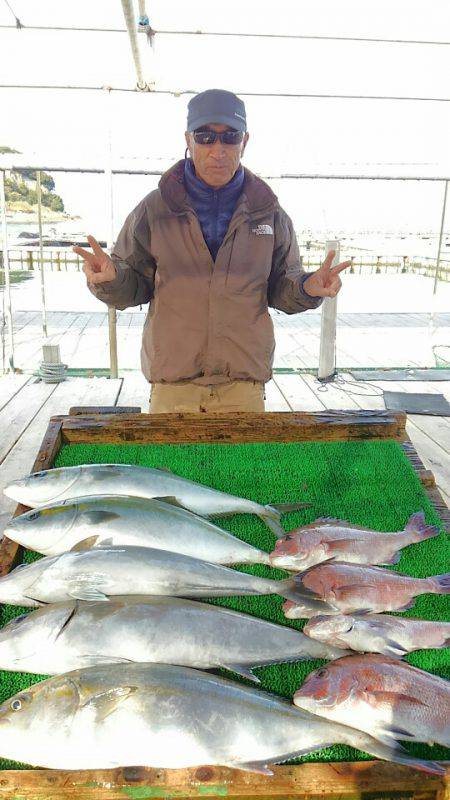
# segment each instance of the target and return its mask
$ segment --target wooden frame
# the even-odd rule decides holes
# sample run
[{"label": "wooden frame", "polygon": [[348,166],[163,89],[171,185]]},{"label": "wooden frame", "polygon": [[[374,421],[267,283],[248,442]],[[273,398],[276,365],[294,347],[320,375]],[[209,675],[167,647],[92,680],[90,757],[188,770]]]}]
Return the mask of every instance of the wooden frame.
[{"label": "wooden frame", "polygon": [[[450,796],[450,766],[445,779],[394,764],[378,761],[362,762],[306,763],[301,765],[274,767],[274,778],[224,768],[204,766],[195,769],[163,770],[134,767],[112,770],[74,772],[58,770],[7,770],[0,772],[0,796],[18,800],[66,800],[77,798],[100,800],[208,797],[252,800],[260,797],[307,800],[442,800]],[[160,414],[156,415],[102,412],[102,408],[76,409],[72,415],[52,417],[33,467],[34,471],[50,468],[62,444],[86,442],[180,443],[184,442],[339,441],[377,439],[393,439],[402,443],[407,457],[418,475],[434,507],[445,524],[450,525],[450,512],[435,485],[433,474],[425,468],[405,432],[406,415],[400,412],[354,412],[230,414]],[[18,545],[5,538],[0,545],[0,575],[7,574],[17,555]],[[25,507],[18,505],[15,514],[22,513]]]}]

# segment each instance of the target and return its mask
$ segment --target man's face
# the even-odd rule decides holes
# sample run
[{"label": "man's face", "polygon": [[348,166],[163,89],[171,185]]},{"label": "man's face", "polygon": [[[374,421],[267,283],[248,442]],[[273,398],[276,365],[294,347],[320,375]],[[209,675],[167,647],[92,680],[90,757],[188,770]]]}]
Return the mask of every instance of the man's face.
[{"label": "man's face", "polygon": [[[197,176],[211,187],[218,188],[224,186],[231,180],[239,166],[249,135],[245,133],[243,141],[235,145],[222,144],[218,138],[212,145],[196,144],[192,133],[186,132],[185,136],[190,155],[193,161]],[[232,129],[225,125],[212,123],[201,127],[219,133]]]}]

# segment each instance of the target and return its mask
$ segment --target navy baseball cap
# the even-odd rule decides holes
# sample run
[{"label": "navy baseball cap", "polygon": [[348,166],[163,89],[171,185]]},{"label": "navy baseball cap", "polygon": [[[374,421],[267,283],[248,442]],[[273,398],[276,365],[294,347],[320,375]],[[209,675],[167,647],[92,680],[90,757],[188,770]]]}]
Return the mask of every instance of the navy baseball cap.
[{"label": "navy baseball cap", "polygon": [[246,132],[246,115],[245,106],[242,100],[233,93],[225,90],[211,89],[198,94],[191,99],[188,104],[187,131],[192,132],[207,124],[223,124],[240,131]]}]

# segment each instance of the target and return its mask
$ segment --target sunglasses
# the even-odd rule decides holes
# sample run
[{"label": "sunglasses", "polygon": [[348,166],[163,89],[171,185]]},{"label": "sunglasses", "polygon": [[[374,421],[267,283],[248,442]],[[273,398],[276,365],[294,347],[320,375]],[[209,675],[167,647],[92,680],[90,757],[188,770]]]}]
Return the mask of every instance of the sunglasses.
[{"label": "sunglasses", "polygon": [[235,145],[239,144],[243,141],[244,133],[241,131],[233,130],[229,130],[219,133],[215,131],[207,129],[200,129],[192,133],[195,143],[202,145],[212,145],[219,139],[220,142],[225,145]]}]

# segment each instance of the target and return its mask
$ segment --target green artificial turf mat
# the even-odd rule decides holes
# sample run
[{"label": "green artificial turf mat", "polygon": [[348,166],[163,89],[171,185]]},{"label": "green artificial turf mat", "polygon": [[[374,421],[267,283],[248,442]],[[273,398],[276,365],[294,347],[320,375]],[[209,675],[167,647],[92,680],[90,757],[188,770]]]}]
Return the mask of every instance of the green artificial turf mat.
[{"label": "green artificial turf mat", "polygon": [[[309,501],[312,508],[283,516],[283,525],[286,530],[308,523],[319,517],[335,517],[381,531],[394,531],[403,529],[410,515],[424,509],[427,523],[441,527],[441,535],[405,549],[396,570],[419,578],[448,571],[448,537],[419,480],[399,445],[392,441],[357,442],[160,445],[91,445],[81,444],[64,446],[56,457],[55,466],[68,466],[86,463],[120,463],[171,469],[175,473],[218,489],[262,503]],[[261,688],[290,699],[309,673],[325,661],[306,661],[295,664],[281,664],[255,669]],[[283,600],[275,596],[222,598],[208,601],[299,629],[303,627],[304,621],[286,620],[281,609]],[[220,525],[239,537],[267,551],[272,551],[275,539],[272,533],[255,515],[236,515],[219,521]],[[407,657],[408,662],[445,678],[450,676],[450,653],[448,649],[415,652]],[[422,595],[405,615],[433,620],[449,619],[448,596]],[[291,762],[360,760],[368,757],[347,746],[337,745]],[[1,672],[0,701],[4,700],[37,680],[36,676]],[[450,750],[441,746],[411,745],[404,745],[414,756],[433,759],[450,759]],[[260,565],[240,567],[243,571],[266,577],[283,578],[287,573]],[[22,611],[16,607],[3,606],[0,621],[2,625]],[[38,556],[27,551],[24,559],[29,562]],[[10,767],[12,762],[0,761],[0,768]]]}]

